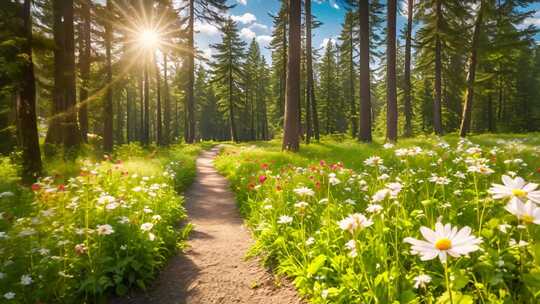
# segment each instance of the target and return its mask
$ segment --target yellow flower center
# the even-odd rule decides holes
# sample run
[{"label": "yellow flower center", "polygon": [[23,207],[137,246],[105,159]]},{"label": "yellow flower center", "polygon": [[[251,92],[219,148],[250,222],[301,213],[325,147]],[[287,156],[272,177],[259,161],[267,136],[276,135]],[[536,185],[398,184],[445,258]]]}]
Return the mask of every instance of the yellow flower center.
[{"label": "yellow flower center", "polygon": [[530,215],[523,215],[522,217],[522,221],[527,224],[529,224],[533,223],[534,218]]},{"label": "yellow flower center", "polygon": [[527,196],[527,192],[521,189],[512,189],[512,194],[517,197],[523,197]]},{"label": "yellow flower center", "polygon": [[439,250],[447,250],[451,248],[452,246],[452,241],[447,238],[441,238],[435,242],[435,248]]}]

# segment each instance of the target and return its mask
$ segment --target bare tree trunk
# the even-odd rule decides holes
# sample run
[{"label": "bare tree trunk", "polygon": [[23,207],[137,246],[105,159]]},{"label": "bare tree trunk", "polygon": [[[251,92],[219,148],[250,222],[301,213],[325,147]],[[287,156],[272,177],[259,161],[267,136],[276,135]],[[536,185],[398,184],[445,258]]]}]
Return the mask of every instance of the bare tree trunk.
[{"label": "bare tree trunk", "polygon": [[194,43],[194,0],[189,0],[189,15],[188,38],[188,54],[187,58],[188,78],[186,92],[186,107],[186,120],[185,141],[188,143],[193,143],[195,138],[195,128],[194,105],[194,75],[195,71],[194,64],[194,58],[195,54]]},{"label": "bare tree trunk", "polygon": [[163,145],[162,138],[162,119],[161,98],[161,90],[160,71],[159,66],[157,62],[157,57],[154,53],[154,58],[156,77],[156,82],[157,102],[157,106],[156,113],[157,111],[156,130],[156,141],[159,146]]},{"label": "bare tree trunk", "polygon": [[288,55],[286,89],[284,133],[282,149],[292,151],[299,151],[299,133],[300,127],[297,119],[300,106],[300,68],[301,46],[301,0],[289,0],[288,15],[289,22],[288,41],[289,42]]},{"label": "bare tree trunk", "polygon": [[144,113],[143,136],[143,144],[147,146],[150,142],[150,135],[149,104],[150,100],[148,99],[150,98],[149,93],[149,70],[148,72],[149,67],[148,66],[149,64],[146,60],[144,63],[144,73],[143,71],[144,77]]},{"label": "bare tree trunk", "polygon": [[35,80],[32,56],[32,29],[31,6],[31,0],[25,0],[22,9],[22,15],[24,36],[26,40],[23,45],[21,51],[27,56],[25,64],[21,66],[22,78],[17,106],[18,121],[21,149],[22,147],[22,178],[24,183],[31,184],[41,173],[42,167],[36,117],[36,103]]},{"label": "bare tree trunk", "polygon": [[482,24],[483,14],[483,8],[484,4],[482,0],[479,9],[472,39],[470,59],[469,65],[469,69],[467,81],[467,89],[465,97],[465,101],[463,109],[462,119],[460,129],[460,136],[465,137],[470,130],[472,111],[474,96],[474,85],[476,73],[477,61],[477,54],[479,42],[479,38]]},{"label": "bare tree trunk", "polygon": [[[442,49],[439,33],[437,33],[435,39],[435,95],[433,108],[433,112],[434,130],[437,135],[443,135],[442,118],[441,102],[442,90],[442,78],[441,47]],[[440,23],[443,17],[442,14],[441,4],[441,0],[436,0],[436,9],[437,27],[439,31],[441,27]]]},{"label": "bare tree trunk", "polygon": [[312,109],[311,102],[312,104],[313,82],[313,74],[312,51],[312,32],[311,34],[312,26],[311,0],[305,0],[305,14],[306,22],[305,20],[306,34],[306,72],[307,76],[306,89],[306,143],[310,143],[311,138],[313,134],[312,125]]},{"label": "bare tree trunk", "polygon": [[350,59],[349,74],[349,88],[350,92],[349,93],[351,97],[350,99],[351,131],[351,135],[353,138],[357,136],[358,128],[358,121],[356,104],[355,95],[355,82],[354,59],[354,26],[351,25],[349,34],[350,36],[350,56],[349,61]]},{"label": "bare tree trunk", "polygon": [[166,51],[163,56],[164,64],[164,130],[163,143],[167,146],[170,142],[171,131],[170,128],[171,124],[170,105],[169,86],[168,81],[168,59]]},{"label": "bare tree trunk", "polygon": [[79,48],[79,55],[80,71],[81,85],[79,95],[78,115],[81,134],[81,138],[84,142],[88,141],[87,137],[88,131],[88,109],[87,105],[88,101],[88,91],[90,74],[91,46],[91,6],[89,0],[81,0],[81,14],[82,22],[80,25],[80,31],[79,36],[80,41]]},{"label": "bare tree trunk", "polygon": [[359,140],[366,142],[371,142],[372,138],[371,129],[371,103],[370,80],[370,65],[369,26],[369,0],[360,0],[359,9],[360,31],[360,121]]},{"label": "bare tree trunk", "polygon": [[64,75],[63,71],[64,67],[65,40],[64,29],[63,8],[61,0],[53,0],[53,25],[54,47],[54,73],[53,100],[47,133],[45,140],[46,143],[55,144],[59,144],[63,142],[62,137],[61,127],[63,119],[63,113],[65,106],[64,97],[65,86]]},{"label": "bare tree trunk", "polygon": [[387,140],[394,142],[397,140],[398,119],[396,77],[396,22],[397,0],[388,0],[387,5],[387,50],[387,111]]},{"label": "bare tree trunk", "polygon": [[412,101],[411,68],[411,51],[412,29],[414,9],[414,0],[408,0],[407,24],[405,44],[405,49],[404,84],[404,114],[405,118],[404,135],[407,137],[412,136],[413,132],[412,127],[412,117],[413,113],[412,108]]},{"label": "bare tree trunk", "polygon": [[74,33],[74,7],[73,0],[64,0],[63,5],[64,35],[65,41],[64,45],[65,49],[64,57],[65,97],[64,101],[65,105],[64,111],[65,117],[62,131],[64,147],[69,149],[77,147],[81,142],[80,130],[77,121],[76,92],[75,50]]},{"label": "bare tree trunk", "polygon": [[229,111],[230,133],[231,139],[234,143],[238,141],[237,128],[236,130],[235,117],[234,107],[233,94],[233,86],[232,79],[233,75],[232,74],[232,70],[229,70],[229,82],[228,87]]},{"label": "bare tree trunk", "polygon": [[[105,25],[105,35],[104,39],[105,43],[106,59],[106,93],[103,111],[103,121],[104,125],[103,134],[103,148],[105,152],[112,152],[113,146],[113,112],[112,79],[112,60],[111,56],[112,38],[112,15],[107,18]],[[111,0],[107,0],[106,6],[107,8],[107,12],[111,14],[112,6]]]}]

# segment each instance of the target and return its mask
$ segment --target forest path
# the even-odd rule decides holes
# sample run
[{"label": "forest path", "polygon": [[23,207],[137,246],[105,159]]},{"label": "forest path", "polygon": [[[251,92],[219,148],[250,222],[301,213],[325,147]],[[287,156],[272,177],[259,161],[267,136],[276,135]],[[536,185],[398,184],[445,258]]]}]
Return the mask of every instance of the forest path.
[{"label": "forest path", "polygon": [[171,258],[167,266],[160,274],[154,285],[144,293],[111,301],[115,304],[184,304],[244,303],[255,304],[289,304],[302,303],[293,288],[285,286],[276,286],[275,278],[262,267],[256,259],[245,261],[245,255],[252,243],[249,231],[244,225],[236,206],[234,195],[229,189],[227,180],[216,171],[212,162],[220,150],[216,147],[209,151],[204,151],[197,160],[197,178],[186,194],[186,207],[190,221],[194,226],[188,244],[188,250]]}]

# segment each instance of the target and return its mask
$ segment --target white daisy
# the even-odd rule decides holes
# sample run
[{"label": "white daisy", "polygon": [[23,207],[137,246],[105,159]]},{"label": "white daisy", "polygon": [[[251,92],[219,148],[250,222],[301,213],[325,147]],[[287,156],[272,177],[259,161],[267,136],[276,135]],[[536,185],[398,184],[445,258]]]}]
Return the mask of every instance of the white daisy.
[{"label": "white daisy", "polygon": [[519,200],[512,200],[506,205],[505,209],[515,216],[524,223],[529,224],[533,223],[539,225],[540,225],[540,208],[538,207],[530,201],[524,204]]},{"label": "white daisy", "polygon": [[3,297],[8,300],[14,299],[16,295],[14,292],[8,292],[4,294]]},{"label": "white daisy", "polygon": [[430,283],[432,279],[431,276],[430,276],[426,274],[421,274],[413,278],[414,282],[415,282],[414,286],[416,289],[421,288],[425,288],[428,283]]},{"label": "white daisy", "polygon": [[31,276],[26,274],[24,275],[22,275],[20,279],[20,284],[26,286],[32,284],[33,281]]},{"label": "white daisy", "polygon": [[145,232],[146,232],[150,231],[153,227],[153,224],[151,223],[143,223],[140,227],[141,230]]},{"label": "white daisy", "polygon": [[297,195],[302,196],[314,196],[315,194],[315,192],[311,189],[307,187],[300,187],[293,190]]},{"label": "white daisy", "polygon": [[292,223],[293,219],[292,217],[285,215],[281,215],[283,216],[280,216],[277,222],[279,224],[288,224]]},{"label": "white daisy", "polygon": [[96,230],[97,230],[98,235],[109,235],[113,233],[114,233],[114,231],[111,225],[107,224],[103,224],[105,225],[98,225]]},{"label": "white daisy", "polygon": [[535,203],[540,204],[540,190],[535,190],[538,188],[538,184],[532,183],[527,183],[523,178],[519,177],[512,178],[506,175],[503,175],[502,178],[503,185],[499,184],[493,184],[489,191],[493,196],[494,199],[501,199],[508,198],[512,201],[518,200],[522,202],[529,200]]},{"label": "white daisy", "polygon": [[446,262],[448,254],[453,257],[458,257],[462,255],[466,255],[479,249],[481,247],[477,246],[483,241],[481,239],[471,235],[471,228],[467,226],[458,231],[458,227],[453,227],[449,224],[444,225],[438,221],[435,226],[435,231],[432,230],[426,227],[421,227],[420,230],[423,236],[427,241],[420,240],[409,237],[405,238],[404,241],[412,245],[411,254],[421,255],[421,260],[425,261],[434,259],[438,256],[441,262]]},{"label": "white daisy", "polygon": [[365,165],[374,167],[378,166],[383,165],[383,159],[377,156],[372,156],[368,158],[364,161],[364,163]]},{"label": "white daisy", "polygon": [[365,228],[370,226],[374,223],[371,220],[360,213],[355,213],[350,215],[338,222],[339,226],[342,230],[350,232],[352,234],[354,234],[357,230]]}]

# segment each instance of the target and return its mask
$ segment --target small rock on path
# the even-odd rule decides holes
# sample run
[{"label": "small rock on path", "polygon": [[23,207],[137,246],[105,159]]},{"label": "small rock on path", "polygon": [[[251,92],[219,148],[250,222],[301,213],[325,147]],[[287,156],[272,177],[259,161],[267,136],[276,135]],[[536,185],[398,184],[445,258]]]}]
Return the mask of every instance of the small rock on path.
[{"label": "small rock on path", "polygon": [[262,304],[297,304],[302,303],[295,291],[287,282],[277,287],[275,279],[256,259],[245,261],[245,254],[253,242],[237,210],[234,196],[229,189],[226,179],[217,172],[212,162],[220,149],[216,147],[209,151],[204,151],[197,160],[197,178],[186,194],[186,207],[189,219],[194,225],[186,252],[174,256],[155,282],[146,292],[111,300],[110,304],[206,304],[229,303]]}]

